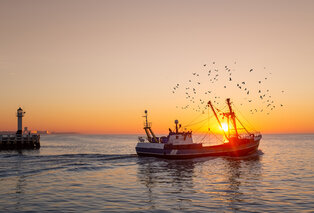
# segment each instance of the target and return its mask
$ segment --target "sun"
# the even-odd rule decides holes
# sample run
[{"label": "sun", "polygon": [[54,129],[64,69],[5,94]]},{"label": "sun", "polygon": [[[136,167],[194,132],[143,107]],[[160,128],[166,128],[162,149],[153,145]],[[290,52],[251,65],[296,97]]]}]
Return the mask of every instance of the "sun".
[{"label": "sun", "polygon": [[225,132],[229,131],[228,130],[228,125],[229,124],[225,123],[220,124],[222,125],[222,130]]}]

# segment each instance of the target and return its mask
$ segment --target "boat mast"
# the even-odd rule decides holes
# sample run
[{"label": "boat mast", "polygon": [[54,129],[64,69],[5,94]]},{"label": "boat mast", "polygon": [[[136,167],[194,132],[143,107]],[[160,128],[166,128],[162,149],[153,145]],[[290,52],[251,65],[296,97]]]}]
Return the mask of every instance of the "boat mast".
[{"label": "boat mast", "polygon": [[229,138],[225,132],[222,127],[222,125],[218,117],[212,104],[210,100],[208,103],[208,106],[210,106],[218,122],[220,126],[223,131],[224,135],[228,140]]},{"label": "boat mast", "polygon": [[230,130],[229,125],[230,121],[229,123],[230,120],[228,116],[227,118],[227,122],[228,130],[228,135],[230,138]]},{"label": "boat mast", "polygon": [[142,117],[145,117],[145,122],[146,120],[144,127],[144,129],[146,133],[148,140],[148,141],[152,142],[152,137],[156,143],[157,142],[158,142],[156,137],[151,128],[151,126],[149,122],[148,124],[148,119],[147,110],[145,110],[145,115]]},{"label": "boat mast", "polygon": [[236,124],[235,115],[235,114],[232,109],[231,105],[230,98],[227,98],[226,101],[229,108],[231,119],[233,123],[234,128],[236,133],[237,138],[238,137],[238,133]]}]

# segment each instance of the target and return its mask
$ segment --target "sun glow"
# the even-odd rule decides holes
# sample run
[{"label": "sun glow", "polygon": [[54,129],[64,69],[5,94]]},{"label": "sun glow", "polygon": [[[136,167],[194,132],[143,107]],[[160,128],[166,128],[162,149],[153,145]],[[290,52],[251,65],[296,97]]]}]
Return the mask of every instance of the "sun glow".
[{"label": "sun glow", "polygon": [[229,124],[225,123],[220,124],[222,125],[222,130],[225,132],[229,131],[228,130],[228,125]]}]

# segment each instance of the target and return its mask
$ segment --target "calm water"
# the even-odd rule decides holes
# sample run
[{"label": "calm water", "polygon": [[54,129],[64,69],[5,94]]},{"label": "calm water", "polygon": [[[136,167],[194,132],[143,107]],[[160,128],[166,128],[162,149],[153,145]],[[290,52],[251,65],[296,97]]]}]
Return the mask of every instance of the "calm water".
[{"label": "calm water", "polygon": [[96,212],[273,212],[314,212],[314,135],[265,135],[261,142],[260,149],[257,154],[244,158],[209,157],[190,160],[165,160],[147,157],[137,157],[134,148],[138,137],[131,135],[112,136],[106,135],[48,135],[41,138],[42,148],[38,151],[8,152],[0,152],[0,212],[43,212],[48,211],[71,212],[81,212],[85,211]]}]

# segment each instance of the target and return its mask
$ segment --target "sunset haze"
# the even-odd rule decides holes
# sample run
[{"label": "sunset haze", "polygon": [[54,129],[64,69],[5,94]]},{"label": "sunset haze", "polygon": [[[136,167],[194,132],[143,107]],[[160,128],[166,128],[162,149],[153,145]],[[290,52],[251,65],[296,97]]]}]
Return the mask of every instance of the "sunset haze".
[{"label": "sunset haze", "polygon": [[[269,115],[261,113],[250,114],[248,105],[239,105],[244,98],[231,87],[224,90],[223,87],[211,88],[223,98],[230,97],[244,116],[257,129],[263,133],[314,133],[314,14],[314,1],[150,1],[30,1],[0,0],[0,101],[0,130],[16,130],[16,110],[21,106],[26,112],[23,125],[33,130],[47,130],[55,132],[68,132],[106,134],[132,133],[143,133],[143,118],[144,110],[148,110],[150,120],[156,133],[166,133],[176,118],[184,124],[190,122],[198,113],[192,110],[184,110],[175,107],[186,104],[184,97],[171,92],[174,85],[186,83],[193,72],[202,72],[204,65],[216,63],[217,67],[229,66],[235,69],[234,78],[254,82],[266,72],[272,74],[266,85],[271,91],[276,102],[284,107],[278,107]],[[248,76],[250,68],[255,72]]]}]

